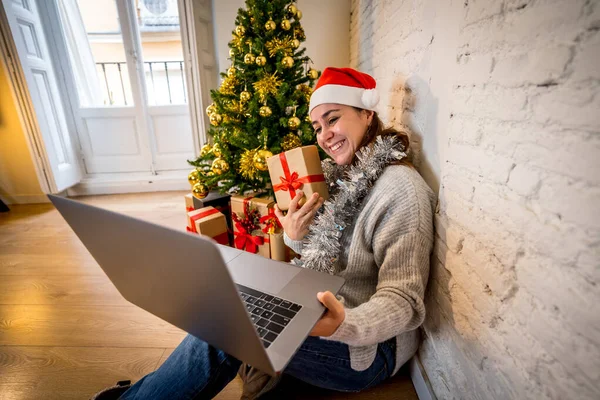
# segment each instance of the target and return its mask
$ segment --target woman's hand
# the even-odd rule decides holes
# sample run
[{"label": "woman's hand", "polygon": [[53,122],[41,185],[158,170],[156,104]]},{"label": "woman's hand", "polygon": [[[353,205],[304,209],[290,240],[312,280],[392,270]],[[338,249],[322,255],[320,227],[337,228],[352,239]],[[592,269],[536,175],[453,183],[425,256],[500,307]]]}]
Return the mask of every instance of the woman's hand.
[{"label": "woman's hand", "polygon": [[328,337],[335,333],[344,320],[345,318],[345,310],[343,304],[329,291],[317,293],[317,298],[327,309],[326,313],[321,318],[312,329],[310,336],[315,336]]},{"label": "woman's hand", "polygon": [[298,204],[303,196],[303,191],[298,191],[291,202],[286,216],[285,217],[276,204],[275,209],[275,213],[288,237],[293,240],[302,240],[308,232],[308,229],[314,218],[318,210],[322,205],[324,200],[318,193],[314,193],[302,207],[298,210]]}]

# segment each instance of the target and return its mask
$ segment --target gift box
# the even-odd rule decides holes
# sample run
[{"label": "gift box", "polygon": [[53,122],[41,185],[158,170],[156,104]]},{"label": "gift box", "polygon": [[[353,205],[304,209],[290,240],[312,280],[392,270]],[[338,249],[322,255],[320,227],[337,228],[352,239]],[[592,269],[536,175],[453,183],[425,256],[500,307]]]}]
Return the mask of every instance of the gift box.
[{"label": "gift box", "polygon": [[291,259],[291,249],[285,245],[283,234],[284,236],[283,230],[278,230],[276,233],[270,234],[270,245],[271,259],[279,261],[289,262]]},{"label": "gift box", "polygon": [[272,184],[278,206],[282,210],[287,210],[292,199],[296,196],[296,192],[301,189],[304,193],[304,197],[299,204],[302,205],[313,193],[318,192],[326,201],[329,197],[329,194],[321,166],[318,150],[316,146],[304,146],[284,152],[269,158],[267,163]]},{"label": "gift box", "polygon": [[190,193],[184,196],[186,209],[186,212],[189,212],[194,210],[193,197],[194,196]]},{"label": "gift box", "polygon": [[229,243],[232,244],[233,234],[233,222],[231,218],[231,212],[230,205],[231,195],[227,194],[221,194],[216,191],[211,191],[205,198],[199,199],[193,196],[193,205],[194,209],[198,209],[206,207],[211,206],[215,208],[219,211],[225,216],[229,230]]},{"label": "gift box", "polygon": [[268,235],[270,243],[270,258],[279,261],[289,261],[290,257],[289,248],[285,245],[283,237],[283,229],[281,224],[275,214],[273,206],[268,210],[268,214],[261,217],[260,222],[263,227],[262,230],[265,235]]},{"label": "gift box", "polygon": [[190,232],[199,234],[210,237],[219,243],[225,245],[229,244],[228,230],[225,215],[212,206],[210,206],[188,212],[188,225],[187,230]]},{"label": "gift box", "polygon": [[274,203],[273,198],[236,195],[231,196],[231,212],[234,225],[233,238],[233,246],[240,249],[269,258],[270,256],[270,239],[269,234],[264,232],[267,227],[267,223],[263,217],[273,215],[273,209]]}]

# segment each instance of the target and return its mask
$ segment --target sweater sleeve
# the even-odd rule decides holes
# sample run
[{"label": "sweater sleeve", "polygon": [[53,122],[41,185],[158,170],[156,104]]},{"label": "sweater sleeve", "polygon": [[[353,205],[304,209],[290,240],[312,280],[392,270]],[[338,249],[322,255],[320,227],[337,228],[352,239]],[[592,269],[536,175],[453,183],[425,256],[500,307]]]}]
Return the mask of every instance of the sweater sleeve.
[{"label": "sweater sleeve", "polygon": [[296,253],[301,254],[303,246],[303,241],[301,240],[295,240],[291,239],[284,231],[284,243]]},{"label": "sweater sleeve", "polygon": [[[404,332],[416,329],[421,325],[425,317],[424,294],[429,272],[429,262],[433,239],[431,230],[421,230],[418,223],[407,230],[402,228],[407,216],[402,212],[394,214],[393,206],[379,215],[379,221],[373,231],[371,239],[374,260],[378,268],[378,281],[375,292],[368,301],[354,308],[345,308],[345,319],[333,335],[324,339],[343,342],[352,346],[367,346],[383,342]],[[412,215],[428,212],[415,204]]]}]

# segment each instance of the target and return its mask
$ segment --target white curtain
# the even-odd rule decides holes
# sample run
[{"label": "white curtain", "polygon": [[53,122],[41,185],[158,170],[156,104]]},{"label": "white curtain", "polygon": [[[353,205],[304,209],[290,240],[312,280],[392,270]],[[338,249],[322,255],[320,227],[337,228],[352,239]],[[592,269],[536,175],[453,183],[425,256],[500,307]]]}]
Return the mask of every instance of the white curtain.
[{"label": "white curtain", "polygon": [[96,66],[83,21],[77,4],[77,0],[58,0],[59,11],[62,22],[64,36],[70,57],[72,69],[81,107],[103,106],[103,92],[100,86],[96,70]]}]

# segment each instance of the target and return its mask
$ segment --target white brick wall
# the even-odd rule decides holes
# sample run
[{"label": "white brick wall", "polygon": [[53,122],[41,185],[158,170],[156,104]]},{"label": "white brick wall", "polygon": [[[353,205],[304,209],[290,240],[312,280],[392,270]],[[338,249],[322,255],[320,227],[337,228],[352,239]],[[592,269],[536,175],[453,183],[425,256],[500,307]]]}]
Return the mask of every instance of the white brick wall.
[{"label": "white brick wall", "polygon": [[350,65],[375,75],[381,94],[380,114],[387,123],[408,126],[414,135],[421,174],[439,194],[439,210],[435,221],[437,234],[427,298],[428,314],[424,327],[424,341],[419,354],[438,399],[600,399],[600,313],[595,309],[600,300],[600,2],[594,0],[352,0]]}]

